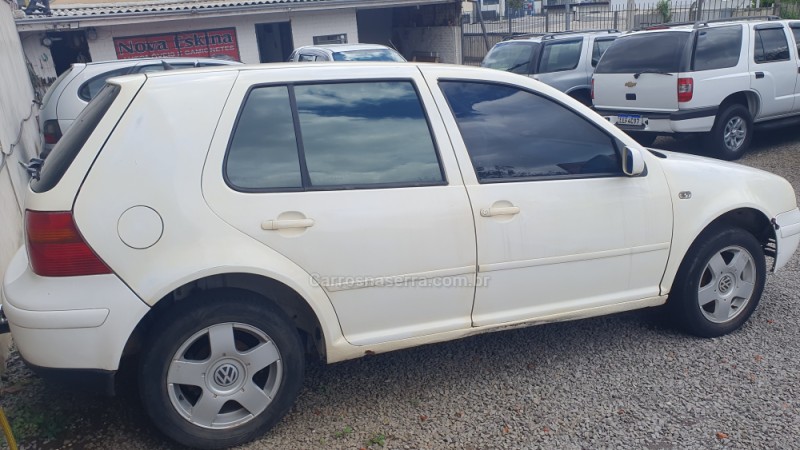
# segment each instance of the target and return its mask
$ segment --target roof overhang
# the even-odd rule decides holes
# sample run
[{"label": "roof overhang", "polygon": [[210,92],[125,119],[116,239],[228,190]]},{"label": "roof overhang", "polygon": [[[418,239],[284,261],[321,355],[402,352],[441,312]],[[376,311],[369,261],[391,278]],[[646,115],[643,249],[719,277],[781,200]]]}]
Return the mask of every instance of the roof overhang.
[{"label": "roof overhang", "polygon": [[180,20],[253,14],[292,13],[296,12],[350,9],[370,9],[451,3],[459,0],[277,0],[234,0],[217,2],[211,1],[204,2],[196,1],[145,3],[127,3],[72,5],[68,8],[53,8],[55,15],[44,17],[35,16],[16,19],[17,32],[40,31],[51,31],[154,22],[152,21]]}]

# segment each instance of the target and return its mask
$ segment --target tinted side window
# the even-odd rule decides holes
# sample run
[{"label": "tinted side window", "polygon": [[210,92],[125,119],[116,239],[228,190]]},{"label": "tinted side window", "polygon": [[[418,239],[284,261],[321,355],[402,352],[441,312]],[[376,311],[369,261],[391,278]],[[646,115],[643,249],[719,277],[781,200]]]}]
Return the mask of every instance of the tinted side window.
[{"label": "tinted side window", "polygon": [[31,187],[34,192],[45,192],[53,188],[61,179],[116,98],[121,88],[115,85],[106,85],[78,116],[73,124],[48,155],[41,171],[40,179],[31,182]]},{"label": "tinted side window", "polygon": [[695,51],[693,58],[693,69],[697,71],[717,69],[733,67],[738,64],[741,50],[742,34],[742,26],[725,27],[702,29],[697,32],[697,39]]},{"label": "tinted side window", "polygon": [[302,188],[301,175],[297,144],[288,88],[284,86],[255,88],[249,93],[236,125],[225,162],[225,173],[229,184],[243,190]]},{"label": "tinted side window", "polygon": [[615,39],[604,39],[602,40],[595,40],[593,44],[592,57],[591,61],[592,67],[596,67],[602,56],[606,51],[613,43]]},{"label": "tinted side window", "polygon": [[756,63],[762,63],[778,61],[786,61],[790,60],[788,43],[783,28],[771,28],[756,30],[755,49],[755,53],[754,58]]},{"label": "tinted side window", "polygon": [[441,184],[444,180],[433,139],[418,95],[412,83],[406,81],[364,82],[305,85],[294,86],[304,153],[311,187],[323,187],[393,185],[411,186]]},{"label": "tinted side window", "polygon": [[578,65],[583,40],[577,40],[575,41],[570,41],[549,43],[544,46],[542,53],[538,71],[540,73],[554,72],[574,69]]},{"label": "tinted side window", "polygon": [[107,79],[117,76],[121,76],[129,73],[131,69],[130,67],[120,68],[109,72],[104,73],[93,78],[84,83],[78,90],[78,94],[81,99],[88,102],[96,96],[105,85]]},{"label": "tinted side window", "polygon": [[317,60],[316,56],[308,54],[300,54],[299,57],[298,61],[301,62],[312,62]]},{"label": "tinted side window", "polygon": [[545,97],[509,86],[470,82],[447,81],[439,83],[455,116],[480,183],[536,179],[547,177],[578,176],[582,177],[621,174],[621,168],[618,153],[611,137],[575,112]]},{"label": "tinted side window", "polygon": [[531,73],[530,67],[533,56],[539,45],[538,43],[520,42],[507,43],[499,44],[492,48],[482,61],[481,66],[521,74],[527,74]]}]

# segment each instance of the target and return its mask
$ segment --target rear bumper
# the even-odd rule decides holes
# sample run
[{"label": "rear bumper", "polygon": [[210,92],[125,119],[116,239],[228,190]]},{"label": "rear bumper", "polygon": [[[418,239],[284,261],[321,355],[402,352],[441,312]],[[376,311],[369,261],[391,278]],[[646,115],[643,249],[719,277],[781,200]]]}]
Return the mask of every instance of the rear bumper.
[{"label": "rear bumper", "polygon": [[30,271],[26,252],[23,247],[16,254],[7,268],[0,297],[15,343],[20,354],[31,366],[56,369],[84,369],[104,371],[113,371],[117,369],[125,346],[135,327],[149,309],[116,275],[101,275],[77,277],[41,277]]},{"label": "rear bumper", "polygon": [[[715,118],[718,110],[718,106],[683,110],[671,112],[627,111],[600,108],[596,108],[596,112],[601,115],[624,131],[631,131],[661,133],[667,134],[678,133],[709,132],[713,127]],[[633,114],[641,116],[643,124],[639,126],[617,125],[616,120],[619,114]]]},{"label": "rear bumper", "polygon": [[83,392],[101,394],[109,396],[114,396],[116,391],[115,386],[115,379],[116,371],[111,371],[92,369],[56,369],[37,366],[22,358],[26,365],[37,375],[50,383],[61,385],[66,388]]}]

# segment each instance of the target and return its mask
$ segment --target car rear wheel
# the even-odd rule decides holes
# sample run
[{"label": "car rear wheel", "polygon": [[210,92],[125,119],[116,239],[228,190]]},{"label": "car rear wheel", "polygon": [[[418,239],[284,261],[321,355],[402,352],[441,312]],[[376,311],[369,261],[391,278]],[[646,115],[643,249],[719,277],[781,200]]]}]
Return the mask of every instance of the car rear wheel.
[{"label": "car rear wheel", "polygon": [[748,109],[744,106],[740,104],[731,104],[724,108],[721,114],[717,116],[714,126],[707,137],[707,143],[713,152],[718,158],[726,160],[735,160],[741,158],[748,148],[752,139],[753,127],[752,119]]},{"label": "car rear wheel", "polygon": [[143,353],[139,374],[141,397],[147,413],[158,428],[174,440],[189,447],[212,449],[235,446],[257,438],[275,425],[289,411],[303,383],[304,355],[299,336],[290,319],[278,308],[251,292],[238,290],[207,291],[201,298],[186,300],[169,310],[151,327],[152,333]]},{"label": "car rear wheel", "polygon": [[737,228],[713,228],[703,233],[687,254],[675,279],[668,303],[676,323],[690,333],[703,337],[715,337],[729,333],[739,328],[755,310],[763,291],[766,275],[766,263],[762,247],[756,238],[747,231]]}]

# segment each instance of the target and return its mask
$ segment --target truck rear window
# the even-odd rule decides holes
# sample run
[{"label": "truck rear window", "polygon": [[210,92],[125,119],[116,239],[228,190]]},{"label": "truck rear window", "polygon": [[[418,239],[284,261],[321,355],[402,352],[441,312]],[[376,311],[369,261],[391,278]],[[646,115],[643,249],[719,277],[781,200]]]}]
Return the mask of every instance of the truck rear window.
[{"label": "truck rear window", "polygon": [[673,31],[630,35],[617,39],[609,48],[602,57],[596,68],[595,73],[635,73],[645,71],[674,73],[681,71],[684,61],[685,49],[691,33]]},{"label": "truck rear window", "polygon": [[41,170],[40,179],[31,181],[31,189],[38,193],[45,192],[56,186],[92,133],[119,93],[120,87],[116,85],[106,85],[79,115],[73,124],[56,145],[48,156]]}]

